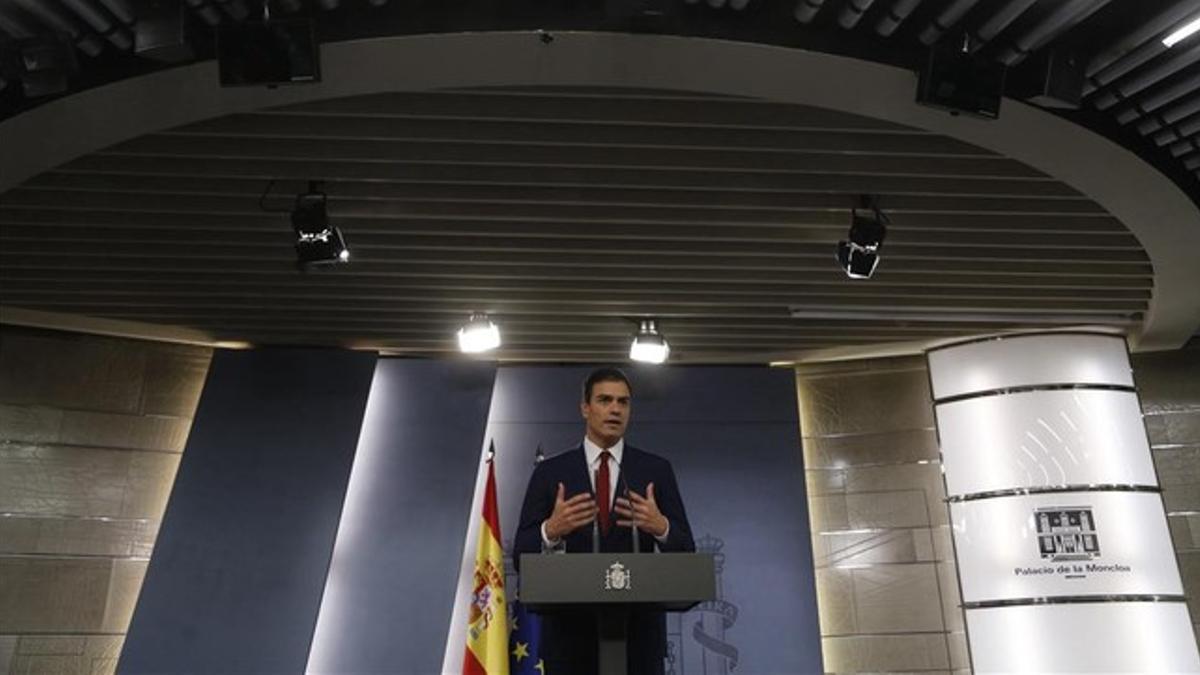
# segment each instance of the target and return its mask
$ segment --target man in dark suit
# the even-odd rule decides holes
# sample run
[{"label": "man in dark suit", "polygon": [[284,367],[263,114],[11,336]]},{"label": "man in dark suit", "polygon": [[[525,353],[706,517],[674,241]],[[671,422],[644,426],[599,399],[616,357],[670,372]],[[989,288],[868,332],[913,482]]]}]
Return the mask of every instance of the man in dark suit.
[{"label": "man in dark suit", "polygon": [[[629,552],[633,551],[633,527],[637,528],[640,552],[693,552],[695,545],[673,470],[668,460],[625,444],[624,436],[630,415],[633,386],[618,368],[602,368],[592,372],[585,382],[580,410],[586,424],[585,440],[580,446],[540,462],[535,469],[526,492],[515,541],[515,556],[525,553],[552,552],[594,552],[594,521],[599,532],[599,552]],[[589,675],[597,672],[596,623],[590,613],[546,615],[542,623],[541,651],[548,675]],[[639,612],[631,617],[628,635],[628,672],[632,675],[662,675],[666,641],[665,615],[660,612]]]}]

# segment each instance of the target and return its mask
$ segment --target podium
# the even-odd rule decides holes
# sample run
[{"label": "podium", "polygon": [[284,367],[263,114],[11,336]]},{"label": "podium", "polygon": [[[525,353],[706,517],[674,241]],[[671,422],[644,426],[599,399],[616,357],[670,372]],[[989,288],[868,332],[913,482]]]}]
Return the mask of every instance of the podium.
[{"label": "podium", "polygon": [[685,553],[573,553],[569,554],[524,554],[520,556],[521,602],[536,613],[549,614],[560,611],[590,611],[597,617],[599,675],[624,675],[626,671],[627,630],[630,611],[637,610],[686,611],[700,602],[717,599],[713,554]]}]

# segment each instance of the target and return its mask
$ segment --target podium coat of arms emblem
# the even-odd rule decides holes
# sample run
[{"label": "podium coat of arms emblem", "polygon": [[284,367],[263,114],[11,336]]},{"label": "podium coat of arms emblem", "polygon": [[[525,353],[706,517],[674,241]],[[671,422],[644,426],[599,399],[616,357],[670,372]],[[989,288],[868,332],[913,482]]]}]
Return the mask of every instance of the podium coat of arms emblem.
[{"label": "podium coat of arms emblem", "polygon": [[605,578],[605,590],[629,590],[631,587],[631,576],[627,568],[619,562],[614,562],[607,570]]}]

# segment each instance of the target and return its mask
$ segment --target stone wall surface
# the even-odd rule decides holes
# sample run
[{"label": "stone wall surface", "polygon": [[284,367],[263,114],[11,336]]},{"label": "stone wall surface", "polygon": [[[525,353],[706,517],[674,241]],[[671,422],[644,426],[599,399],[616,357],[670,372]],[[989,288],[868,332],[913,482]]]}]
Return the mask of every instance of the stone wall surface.
[{"label": "stone wall surface", "polygon": [[1195,632],[1200,640],[1200,347],[1194,339],[1191,348],[1176,351],[1133,355],[1132,362],[1153,457],[1158,474],[1184,587]]},{"label": "stone wall surface", "polygon": [[969,668],[959,596],[926,367],[923,356],[800,366],[797,371],[802,438],[808,489],[825,670],[834,673],[877,672],[951,673]]},{"label": "stone wall surface", "polygon": [[0,325],[0,674],[100,675],[114,670],[202,388],[211,354],[208,348],[30,329]]}]

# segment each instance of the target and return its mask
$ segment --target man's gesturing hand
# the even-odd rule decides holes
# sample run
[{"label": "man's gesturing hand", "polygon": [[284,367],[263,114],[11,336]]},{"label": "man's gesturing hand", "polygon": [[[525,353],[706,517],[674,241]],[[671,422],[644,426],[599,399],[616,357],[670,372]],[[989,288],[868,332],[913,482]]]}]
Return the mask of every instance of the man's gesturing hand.
[{"label": "man's gesturing hand", "polygon": [[647,485],[645,498],[630,489],[629,498],[617,497],[615,505],[615,510],[619,517],[617,525],[627,527],[635,524],[639,529],[656,537],[662,537],[667,533],[669,524],[668,520],[661,512],[657,506],[654,495],[654,486],[652,482]]},{"label": "man's gesturing hand", "polygon": [[554,507],[551,516],[545,522],[545,534],[547,538],[553,541],[559,540],[579,528],[592,522],[598,510],[595,502],[590,493],[581,493],[574,496],[569,499],[565,499],[565,488],[562,482],[558,483]]}]

